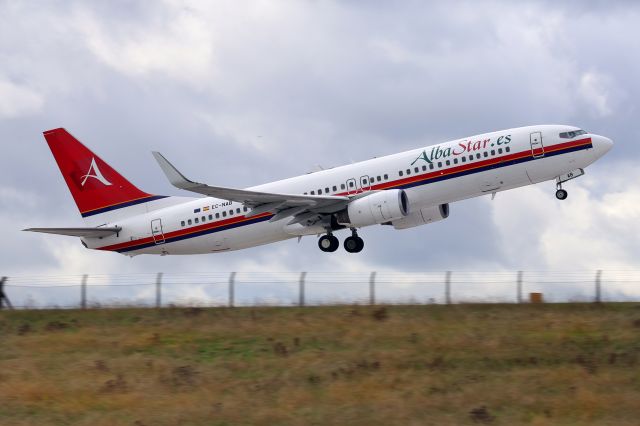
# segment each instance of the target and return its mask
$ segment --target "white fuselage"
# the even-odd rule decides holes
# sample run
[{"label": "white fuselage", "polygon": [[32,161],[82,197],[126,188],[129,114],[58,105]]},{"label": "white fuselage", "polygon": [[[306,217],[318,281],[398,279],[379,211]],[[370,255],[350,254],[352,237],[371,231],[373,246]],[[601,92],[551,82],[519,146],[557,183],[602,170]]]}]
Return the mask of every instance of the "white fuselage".
[{"label": "white fuselage", "polygon": [[[586,133],[569,139],[559,135],[578,128],[558,125],[541,125],[504,130],[452,141],[256,186],[248,189],[283,194],[341,195],[363,195],[368,192],[400,188],[406,192],[409,202],[409,213],[430,207],[546,181],[589,165],[606,153],[611,148],[611,141],[601,136]],[[317,227],[287,226],[288,220],[268,221],[274,214],[266,213],[248,217],[249,211],[242,204],[206,197],[152,204],[146,207],[146,212],[129,217],[111,218],[109,225],[123,228],[119,234],[101,238],[83,238],[84,243],[90,248],[120,252],[127,255],[148,254],[197,254],[241,249],[283,240],[303,235],[319,234],[323,231]]]}]

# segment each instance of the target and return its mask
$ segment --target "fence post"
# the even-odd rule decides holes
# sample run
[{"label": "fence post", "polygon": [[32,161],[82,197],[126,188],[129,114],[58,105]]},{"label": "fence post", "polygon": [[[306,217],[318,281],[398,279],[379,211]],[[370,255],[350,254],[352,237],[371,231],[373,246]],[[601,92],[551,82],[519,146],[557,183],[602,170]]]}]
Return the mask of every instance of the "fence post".
[{"label": "fence post", "polygon": [[229,279],[229,307],[234,307],[234,299],[235,295],[234,292],[234,288],[236,272],[231,272]]},{"label": "fence post", "polygon": [[301,274],[299,280],[299,300],[298,305],[301,307],[305,306],[305,284],[306,272],[301,272]]},{"label": "fence post", "polygon": [[86,289],[88,277],[87,273],[82,276],[81,287],[81,309],[86,309]]},{"label": "fence post", "polygon": [[3,309],[3,303],[6,302],[7,306],[11,309],[13,309],[13,307],[5,292],[4,291],[4,286],[7,280],[7,276],[3,276],[0,280],[0,310]]},{"label": "fence post", "polygon": [[371,273],[369,281],[369,304],[374,306],[376,302],[375,297],[375,287],[376,271],[372,272]]},{"label": "fence post", "polygon": [[522,303],[522,289],[523,275],[523,271],[518,271],[517,278],[517,303],[520,304]]},{"label": "fence post", "polygon": [[596,273],[595,282],[595,303],[600,303],[601,301],[601,282],[602,270],[598,270]]},{"label": "fence post", "polygon": [[445,277],[445,303],[447,304],[451,304],[451,271],[447,271]]},{"label": "fence post", "polygon": [[157,275],[156,280],[156,308],[160,308],[162,303],[161,300],[161,290],[163,273],[159,272]]}]

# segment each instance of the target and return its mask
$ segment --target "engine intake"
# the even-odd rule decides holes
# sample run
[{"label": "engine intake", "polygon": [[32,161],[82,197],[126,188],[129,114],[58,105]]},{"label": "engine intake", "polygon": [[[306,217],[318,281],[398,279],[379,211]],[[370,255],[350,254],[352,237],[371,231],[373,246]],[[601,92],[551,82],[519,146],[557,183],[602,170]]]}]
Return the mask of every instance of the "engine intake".
[{"label": "engine intake", "polygon": [[336,213],[336,219],[339,224],[355,227],[360,227],[383,223],[400,219],[408,215],[408,199],[404,190],[395,189],[376,192],[354,200],[350,202],[346,209]]}]

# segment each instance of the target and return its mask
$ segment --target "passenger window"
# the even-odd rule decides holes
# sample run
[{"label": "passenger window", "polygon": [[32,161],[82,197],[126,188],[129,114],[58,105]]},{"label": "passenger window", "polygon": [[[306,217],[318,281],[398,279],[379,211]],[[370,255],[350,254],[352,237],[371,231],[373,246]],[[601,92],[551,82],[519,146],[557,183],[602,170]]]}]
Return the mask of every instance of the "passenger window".
[{"label": "passenger window", "polygon": [[240,208],[237,208],[236,211],[237,214],[240,214],[241,210]]},{"label": "passenger window", "polygon": [[354,182],[352,181],[349,182],[349,187],[352,188],[354,187]]},{"label": "passenger window", "polygon": [[434,167],[433,163],[431,163],[430,162],[429,167],[432,171],[434,168]]},{"label": "passenger window", "polygon": [[181,221],[181,226],[184,227],[185,225],[185,221]]},{"label": "passenger window", "polygon": [[510,147],[505,147],[505,151],[508,152],[510,152]]},{"label": "passenger window", "polygon": [[409,169],[407,169],[406,172],[407,175],[410,175],[411,174],[411,170]]},{"label": "passenger window", "polygon": [[315,191],[310,191],[311,196],[312,195],[315,195]]},{"label": "passenger window", "polygon": [[327,193],[327,195],[330,191],[328,187],[326,188],[325,189],[325,193]]},{"label": "passenger window", "polygon": [[488,152],[485,151],[483,154],[486,159],[488,156]]},{"label": "passenger window", "polygon": [[248,208],[247,207],[243,207],[243,211],[246,212],[248,211]]},{"label": "passenger window", "polygon": [[209,220],[213,220],[213,215],[210,214],[208,217]]},{"label": "passenger window", "polygon": [[414,170],[415,173],[419,173],[419,168],[417,167],[415,167]]},{"label": "passenger window", "polygon": [[232,216],[233,214],[233,210],[229,210],[229,216]]},{"label": "passenger window", "polygon": [[462,163],[465,163],[466,162],[466,158],[467,157],[463,156],[461,158]]},{"label": "passenger window", "polygon": [[399,173],[399,176],[403,176],[403,172],[401,171],[397,172]]},{"label": "passenger window", "polygon": [[334,192],[337,192],[337,186],[333,186],[332,188]]},{"label": "passenger window", "polygon": [[197,218],[195,218],[194,221],[197,225],[199,223],[199,219]]},{"label": "passenger window", "polygon": [[388,175],[386,174],[384,174],[384,179],[387,180],[388,180]]},{"label": "passenger window", "polygon": [[469,161],[473,161],[473,155],[470,155],[469,157]]},{"label": "passenger window", "polygon": [[341,184],[341,188],[342,190],[346,189],[346,188],[345,184]]},{"label": "passenger window", "polygon": [[304,192],[303,195],[307,195],[307,192]]},{"label": "passenger window", "polygon": [[423,171],[426,171],[427,170],[427,166],[425,165],[423,165],[422,168]]},{"label": "passenger window", "polygon": [[476,159],[481,159],[481,154],[479,153],[476,154]]},{"label": "passenger window", "polygon": [[501,148],[498,149],[498,154],[502,154],[503,153],[503,149]]},{"label": "passenger window", "polygon": [[322,190],[320,189],[318,189],[317,193],[318,191],[318,195],[321,195],[322,194]]},{"label": "passenger window", "polygon": [[206,217],[204,216],[202,216],[202,219],[201,219],[203,223],[206,221]]},{"label": "passenger window", "polygon": [[438,167],[441,168],[443,164],[441,163],[443,162],[438,162]]},{"label": "passenger window", "polygon": [[192,225],[192,220],[190,219],[188,219],[188,225]]},{"label": "passenger window", "polygon": [[456,158],[454,158],[453,161],[454,164],[458,164],[458,159]]},{"label": "passenger window", "polygon": [[381,176],[377,176],[377,181],[380,182],[381,182],[382,178],[381,180]]},{"label": "passenger window", "polygon": [[446,164],[448,167],[451,163],[450,160],[446,160]]},{"label": "passenger window", "polygon": [[494,156],[495,156],[495,150],[491,150],[491,155]]},{"label": "passenger window", "polygon": [[219,219],[220,217],[220,213],[216,213],[215,215],[216,219]]},{"label": "passenger window", "polygon": [[223,211],[222,214],[223,217],[226,217],[227,216],[227,212],[225,211]]}]

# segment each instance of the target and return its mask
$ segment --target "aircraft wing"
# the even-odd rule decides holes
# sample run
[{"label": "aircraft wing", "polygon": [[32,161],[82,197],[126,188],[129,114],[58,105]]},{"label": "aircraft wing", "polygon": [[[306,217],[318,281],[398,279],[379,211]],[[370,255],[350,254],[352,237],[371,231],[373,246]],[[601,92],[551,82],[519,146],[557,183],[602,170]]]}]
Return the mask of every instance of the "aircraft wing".
[{"label": "aircraft wing", "polygon": [[94,228],[31,228],[25,229],[22,231],[36,232],[69,236],[78,237],[94,238],[108,236],[120,232],[122,228],[118,227],[98,227]]},{"label": "aircraft wing", "polygon": [[252,209],[248,216],[254,216],[268,211],[276,214],[270,221],[279,220],[291,216],[307,215],[312,212],[314,217],[328,213],[332,213],[341,209],[350,201],[350,197],[340,196],[322,196],[291,194],[284,194],[247,190],[207,185],[189,180],[181,173],[159,152],[152,153],[171,184],[177,188],[217,198],[241,203]]}]

